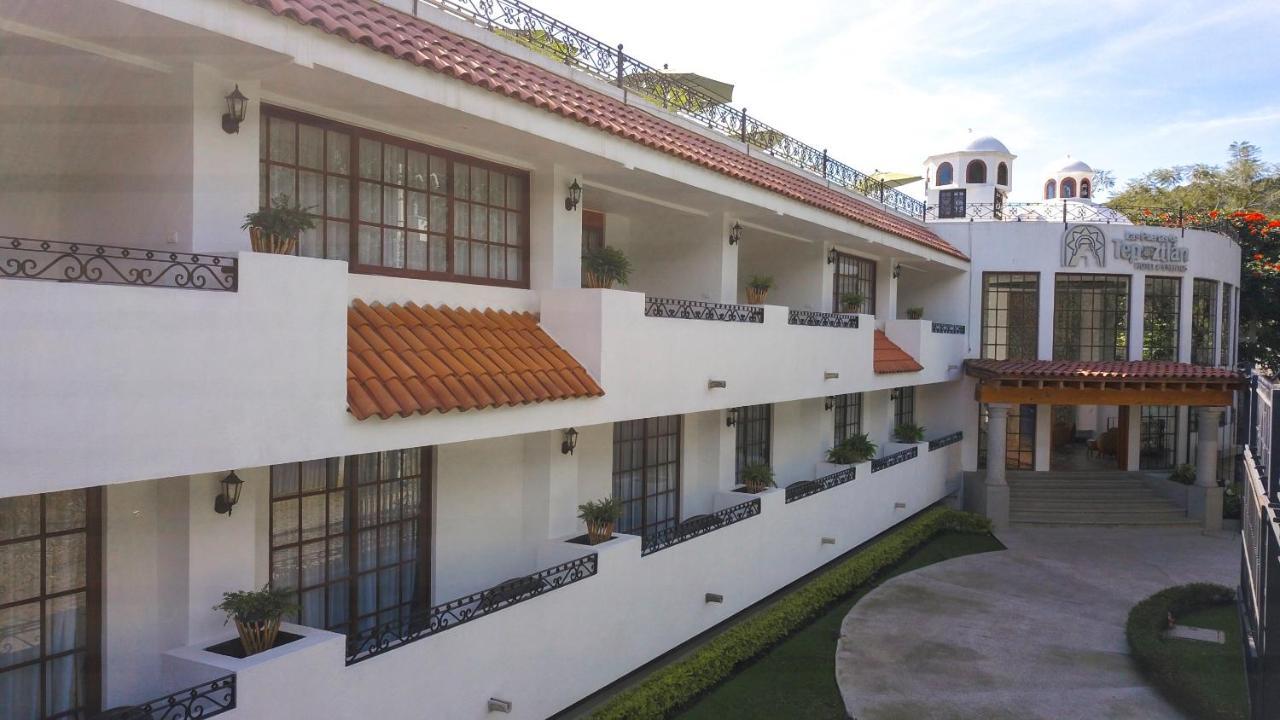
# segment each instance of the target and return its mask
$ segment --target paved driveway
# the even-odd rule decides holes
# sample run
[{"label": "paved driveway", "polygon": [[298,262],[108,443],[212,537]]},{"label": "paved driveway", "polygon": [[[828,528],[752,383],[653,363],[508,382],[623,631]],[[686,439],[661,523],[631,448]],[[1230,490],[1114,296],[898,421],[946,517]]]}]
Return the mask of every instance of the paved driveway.
[{"label": "paved driveway", "polygon": [[1167,586],[1194,581],[1213,581],[1234,587],[1238,574],[1237,534],[1222,533],[1209,536],[1192,529],[1015,528],[996,533],[1008,550],[948,560],[892,579],[857,603],[843,622],[836,660],[837,680],[850,716],[858,720],[1019,719],[1179,718],[1183,716],[1145,684],[1128,654],[1123,628],[1129,610],[1138,601]]}]

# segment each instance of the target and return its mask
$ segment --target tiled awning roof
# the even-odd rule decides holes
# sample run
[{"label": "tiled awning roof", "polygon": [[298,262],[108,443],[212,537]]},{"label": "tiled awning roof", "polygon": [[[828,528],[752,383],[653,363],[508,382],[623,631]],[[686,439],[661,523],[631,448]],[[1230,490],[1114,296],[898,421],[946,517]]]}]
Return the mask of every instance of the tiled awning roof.
[{"label": "tiled awning roof", "polygon": [[1234,390],[1243,383],[1243,377],[1233,370],[1174,362],[1150,361],[1042,361],[971,359],[965,361],[965,373],[978,379],[977,398],[981,402],[1087,405],[1163,405],[1218,406],[1232,404]]},{"label": "tiled awning roof", "polygon": [[891,341],[883,331],[876,329],[874,337],[873,369],[876,374],[911,372],[922,370],[923,366],[896,344]]},{"label": "tiled awning roof", "polygon": [[1066,380],[1110,380],[1164,382],[1225,382],[1235,385],[1242,381],[1241,375],[1232,369],[1201,366],[1188,363],[1157,361],[1078,361],[1064,360],[1046,361],[972,359],[965,362],[967,374],[979,378]]},{"label": "tiled awning roof", "polygon": [[348,311],[348,409],[358,421],[375,415],[384,419],[396,415],[517,405],[550,400],[601,396],[605,393],[578,362],[539,327],[534,314],[397,304],[384,305],[355,300]]},{"label": "tiled awning roof", "polygon": [[400,59],[542,109],[720,173],[903,238],[961,259],[969,259],[959,250],[921,224],[763,160],[551,72],[371,0],[243,0],[248,3]]}]

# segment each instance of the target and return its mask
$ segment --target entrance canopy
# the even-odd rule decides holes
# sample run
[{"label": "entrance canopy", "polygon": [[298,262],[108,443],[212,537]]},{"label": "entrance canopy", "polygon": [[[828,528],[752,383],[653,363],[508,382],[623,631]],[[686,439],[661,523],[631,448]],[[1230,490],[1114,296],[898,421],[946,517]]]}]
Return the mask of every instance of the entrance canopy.
[{"label": "entrance canopy", "polygon": [[1080,405],[1173,405],[1220,406],[1233,404],[1233,390],[1245,384],[1244,376],[1231,369],[1199,366],[1188,363],[1147,361],[1040,361],[972,359],[965,362],[965,373],[977,379],[976,398],[979,402],[992,403]]}]

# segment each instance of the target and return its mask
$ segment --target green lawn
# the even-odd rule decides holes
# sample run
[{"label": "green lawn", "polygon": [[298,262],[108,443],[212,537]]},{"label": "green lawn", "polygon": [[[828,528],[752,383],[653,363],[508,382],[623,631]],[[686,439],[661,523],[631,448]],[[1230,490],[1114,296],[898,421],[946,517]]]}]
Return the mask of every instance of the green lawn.
[{"label": "green lawn", "polygon": [[[687,720],[766,719],[845,720],[846,714],[835,679],[835,651],[841,623],[851,607],[876,585],[870,584],[839,603],[807,627],[796,633],[754,663],[713,690],[677,717]],[[945,531],[921,547],[884,575],[880,581],[939,561],[970,554],[1004,549],[993,536]]]},{"label": "green lawn", "polygon": [[1201,696],[1212,699],[1220,707],[1216,717],[1236,717],[1244,720],[1248,715],[1247,690],[1244,673],[1240,623],[1235,605],[1224,605],[1184,614],[1176,620],[1181,625],[1222,630],[1226,635],[1226,643],[1222,645],[1186,640],[1167,640],[1171,648],[1175,649],[1182,681],[1193,686]]}]

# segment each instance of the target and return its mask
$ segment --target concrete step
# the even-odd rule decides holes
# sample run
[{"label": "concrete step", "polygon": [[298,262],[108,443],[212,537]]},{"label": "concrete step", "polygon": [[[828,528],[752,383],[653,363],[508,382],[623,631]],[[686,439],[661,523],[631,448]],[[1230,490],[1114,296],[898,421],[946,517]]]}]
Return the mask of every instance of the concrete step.
[{"label": "concrete step", "polygon": [[1026,518],[1011,514],[1010,523],[1017,526],[1058,527],[1166,527],[1197,528],[1201,526],[1200,522],[1188,519],[1135,520],[1130,518],[1118,519],[1078,518],[1061,517],[1048,519],[1034,518]]},{"label": "concrete step", "polygon": [[1028,508],[1017,508],[1010,511],[1012,517],[1051,519],[1060,518],[1081,519],[1118,520],[1129,519],[1133,521],[1167,519],[1182,520],[1187,519],[1185,511],[1177,509],[1138,511],[1095,510],[1091,509],[1079,510]]},{"label": "concrete step", "polygon": [[1075,510],[1086,511],[1090,510],[1128,512],[1169,511],[1184,512],[1183,508],[1171,502],[1144,502],[1102,503],[1078,501],[1038,501],[1034,502],[1011,502],[1011,510],[1033,509],[1050,510]]}]

